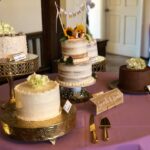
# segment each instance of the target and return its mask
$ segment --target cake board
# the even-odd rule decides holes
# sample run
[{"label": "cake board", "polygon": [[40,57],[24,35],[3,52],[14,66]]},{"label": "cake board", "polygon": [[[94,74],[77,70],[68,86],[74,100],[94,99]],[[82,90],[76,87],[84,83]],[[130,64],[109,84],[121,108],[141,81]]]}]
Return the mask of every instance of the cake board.
[{"label": "cake board", "polygon": [[80,81],[76,82],[67,82],[59,80],[59,79],[57,80],[61,87],[60,91],[61,93],[61,97],[64,99],[68,99],[73,103],[80,103],[88,101],[91,97],[91,94],[83,88],[85,87],[93,85],[96,81],[97,80],[93,77],[89,77],[89,78],[83,81],[79,82]]},{"label": "cake board", "polygon": [[58,138],[66,134],[72,130],[75,126],[76,118],[76,110],[75,106],[72,105],[72,107],[69,113],[66,113],[66,112],[62,110],[62,113],[56,117],[48,120],[42,121],[25,121],[20,119],[16,117],[14,109],[11,108],[13,107],[8,107],[4,109],[1,109],[0,117],[2,128],[2,130],[3,134],[14,139],[31,142],[32,141],[36,142],[37,141],[49,141],[53,144],[55,144],[57,139]]},{"label": "cake board", "polygon": [[110,82],[108,86],[109,86],[110,89],[119,88],[123,93],[128,94],[150,94],[150,92],[146,89],[145,89],[142,91],[131,91],[123,89],[118,86],[119,82],[119,80],[114,80]]}]

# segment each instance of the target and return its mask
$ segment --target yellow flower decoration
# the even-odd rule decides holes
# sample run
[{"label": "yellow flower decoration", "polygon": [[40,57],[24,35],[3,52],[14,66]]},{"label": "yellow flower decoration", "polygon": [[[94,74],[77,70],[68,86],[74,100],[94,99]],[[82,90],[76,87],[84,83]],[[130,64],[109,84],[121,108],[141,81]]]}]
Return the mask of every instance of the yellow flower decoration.
[{"label": "yellow flower decoration", "polygon": [[84,25],[80,24],[81,25],[77,25],[74,30],[76,31],[74,32],[85,33],[85,29]]},{"label": "yellow flower decoration", "polygon": [[73,34],[73,29],[70,27],[68,27],[64,29],[64,35],[69,38],[72,38]]}]

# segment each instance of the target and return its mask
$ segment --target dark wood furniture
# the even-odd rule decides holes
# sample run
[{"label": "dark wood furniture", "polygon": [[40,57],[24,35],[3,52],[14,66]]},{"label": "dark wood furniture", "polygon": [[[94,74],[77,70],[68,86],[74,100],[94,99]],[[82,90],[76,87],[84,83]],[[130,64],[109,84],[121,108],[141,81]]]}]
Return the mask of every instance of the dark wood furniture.
[{"label": "dark wood furniture", "polygon": [[[60,5],[60,0],[48,0],[50,1],[45,0],[41,0],[42,16],[43,34],[43,47],[42,58],[44,59],[43,66],[44,67],[50,66],[51,70],[49,71],[54,72],[55,68],[55,64],[54,61],[59,58],[60,58],[61,54],[60,49],[60,44],[59,40],[61,36],[62,31],[59,20],[57,20],[58,24],[56,26],[56,10],[55,3],[56,1],[57,5]],[[57,28],[57,32],[56,34],[56,30]]]},{"label": "dark wood furniture", "polygon": [[63,32],[58,18],[57,22],[59,22],[56,25],[56,10],[55,3],[56,1],[57,5],[60,5],[60,0],[51,0],[49,1],[45,0],[41,0],[42,20],[42,32],[38,32],[32,33],[27,34],[27,40],[29,52],[40,55],[39,56],[39,61],[40,67],[39,72],[50,72],[48,73],[56,72],[56,60],[61,57],[60,44],[59,40],[61,37],[62,32]]},{"label": "dark wood furniture", "polygon": [[105,56],[106,56],[106,48],[108,40],[106,39],[97,39],[98,55]]}]

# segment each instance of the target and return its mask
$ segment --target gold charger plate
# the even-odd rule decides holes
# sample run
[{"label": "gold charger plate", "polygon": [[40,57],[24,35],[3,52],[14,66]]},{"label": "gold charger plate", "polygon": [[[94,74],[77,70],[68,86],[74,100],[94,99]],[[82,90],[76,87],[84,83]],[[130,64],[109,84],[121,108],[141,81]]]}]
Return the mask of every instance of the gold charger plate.
[{"label": "gold charger plate", "polygon": [[54,144],[55,144],[57,138],[62,136],[66,134],[72,130],[75,126],[76,118],[76,109],[74,105],[73,105],[69,113],[68,114],[64,111],[62,109],[62,113],[56,117],[48,120],[42,121],[25,121],[17,118],[12,109],[8,107],[4,109],[1,110],[0,118],[1,120],[2,128],[2,132],[6,135],[15,139],[26,141],[43,141],[48,140]]},{"label": "gold charger plate", "polygon": [[128,94],[149,94],[150,92],[149,91],[145,89],[142,91],[135,91],[127,90],[123,89],[118,86],[119,82],[119,80],[114,80],[110,82],[108,86],[110,87],[108,88],[114,89],[115,88],[119,88],[123,93]]}]

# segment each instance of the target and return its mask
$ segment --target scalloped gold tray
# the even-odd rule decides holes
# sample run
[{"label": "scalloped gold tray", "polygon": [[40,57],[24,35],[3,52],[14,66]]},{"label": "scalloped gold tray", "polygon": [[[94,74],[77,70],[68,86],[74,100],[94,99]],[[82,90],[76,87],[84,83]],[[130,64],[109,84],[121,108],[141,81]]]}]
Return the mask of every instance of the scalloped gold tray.
[{"label": "scalloped gold tray", "polygon": [[15,62],[16,61],[9,62],[4,59],[5,60],[0,60],[0,77],[11,77],[24,75],[32,73],[38,70],[39,66],[38,65],[38,57],[37,55],[28,53],[27,56],[27,58],[23,60]]},{"label": "scalloped gold tray", "polygon": [[76,117],[76,109],[74,105],[73,105],[69,113],[68,114],[62,110],[62,113],[56,117],[48,120],[42,121],[25,121],[17,118],[14,113],[14,110],[9,105],[7,108],[3,109],[1,109],[0,117],[2,126],[2,132],[6,135],[15,139],[26,141],[43,141],[48,140],[54,144],[55,144],[57,138],[62,136],[66,134],[70,131],[75,127]]}]

